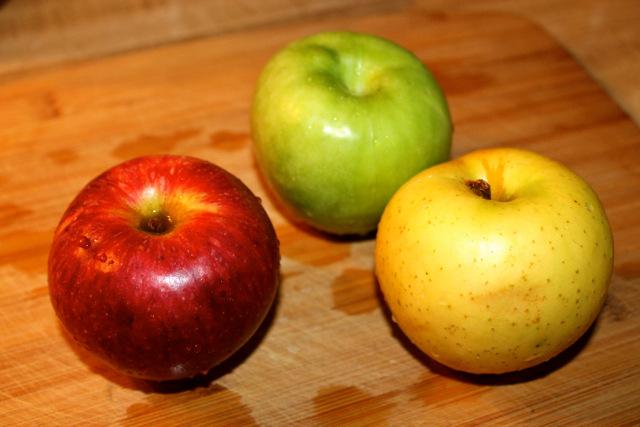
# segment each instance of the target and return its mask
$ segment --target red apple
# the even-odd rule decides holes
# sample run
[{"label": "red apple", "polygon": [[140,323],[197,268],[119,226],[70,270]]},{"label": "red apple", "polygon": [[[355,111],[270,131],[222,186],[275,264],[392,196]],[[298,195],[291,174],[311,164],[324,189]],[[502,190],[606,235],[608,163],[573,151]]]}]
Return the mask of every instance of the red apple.
[{"label": "red apple", "polygon": [[52,304],[60,320],[73,338],[107,364],[132,376],[159,381],[191,377],[220,363],[241,347],[255,332],[265,317],[274,299],[279,279],[279,244],[273,226],[259,200],[239,179],[217,166],[196,158],[164,155],[137,158],[118,165],[94,179],[78,194],[64,214],[55,232],[48,265],[49,287]]}]

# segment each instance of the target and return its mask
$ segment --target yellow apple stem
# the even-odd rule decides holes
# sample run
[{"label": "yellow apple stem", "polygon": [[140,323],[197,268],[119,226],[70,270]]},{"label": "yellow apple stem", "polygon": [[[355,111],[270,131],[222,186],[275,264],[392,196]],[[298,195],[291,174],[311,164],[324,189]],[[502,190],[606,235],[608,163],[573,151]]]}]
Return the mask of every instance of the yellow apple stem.
[{"label": "yellow apple stem", "polygon": [[467,180],[466,185],[476,194],[482,197],[487,200],[491,200],[491,188],[488,182],[484,180],[480,179],[475,181]]}]

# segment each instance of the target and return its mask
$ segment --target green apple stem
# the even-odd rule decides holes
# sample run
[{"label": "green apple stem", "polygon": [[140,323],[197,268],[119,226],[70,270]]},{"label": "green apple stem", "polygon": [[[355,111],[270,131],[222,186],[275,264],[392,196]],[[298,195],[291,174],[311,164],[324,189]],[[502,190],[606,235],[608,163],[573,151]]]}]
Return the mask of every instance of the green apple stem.
[{"label": "green apple stem", "polygon": [[476,194],[482,197],[487,200],[491,200],[491,188],[488,182],[484,180],[480,179],[475,181],[467,180],[466,185]]}]

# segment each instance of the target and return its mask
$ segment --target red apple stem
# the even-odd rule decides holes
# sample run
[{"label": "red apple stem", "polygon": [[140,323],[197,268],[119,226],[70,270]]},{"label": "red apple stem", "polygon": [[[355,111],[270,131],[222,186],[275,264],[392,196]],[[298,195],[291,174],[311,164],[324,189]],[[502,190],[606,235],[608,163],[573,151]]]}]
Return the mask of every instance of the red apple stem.
[{"label": "red apple stem", "polygon": [[487,200],[491,200],[491,188],[488,182],[482,179],[472,181],[467,179],[466,184],[475,194],[482,197]]},{"label": "red apple stem", "polygon": [[157,218],[150,218],[148,222],[148,230],[153,233],[161,234],[165,231],[165,227],[164,226],[163,221]]},{"label": "red apple stem", "polygon": [[161,212],[155,212],[154,211],[155,215],[150,217],[141,217],[139,225],[139,229],[145,232],[158,235],[167,233],[174,229],[175,225],[172,217],[164,212],[160,211]]}]

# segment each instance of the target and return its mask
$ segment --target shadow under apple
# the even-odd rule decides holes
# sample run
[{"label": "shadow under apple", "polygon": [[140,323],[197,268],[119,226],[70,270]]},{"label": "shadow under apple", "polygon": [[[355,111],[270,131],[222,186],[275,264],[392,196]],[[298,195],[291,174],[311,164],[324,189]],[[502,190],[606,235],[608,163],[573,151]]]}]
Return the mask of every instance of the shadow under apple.
[{"label": "shadow under apple", "polygon": [[280,285],[278,289],[271,307],[263,321],[256,331],[245,344],[227,359],[218,365],[211,368],[207,374],[199,374],[191,378],[161,382],[129,376],[112,368],[95,357],[78,343],[68,332],[58,319],[58,325],[63,337],[81,361],[89,368],[92,373],[99,375],[123,388],[141,391],[145,393],[169,394],[210,387],[217,380],[230,373],[245,362],[254,352],[265,338],[272,325],[278,310],[280,294]]},{"label": "shadow under apple", "polygon": [[545,377],[561,368],[577,357],[590,340],[598,322],[599,316],[591,326],[575,343],[558,355],[547,361],[535,366],[518,371],[500,374],[473,374],[455,370],[438,362],[420,350],[404,333],[392,319],[392,314],[384,298],[376,278],[377,288],[377,295],[383,315],[391,330],[392,334],[413,357],[429,369],[432,373],[460,381],[479,385],[496,386],[523,383]]}]

